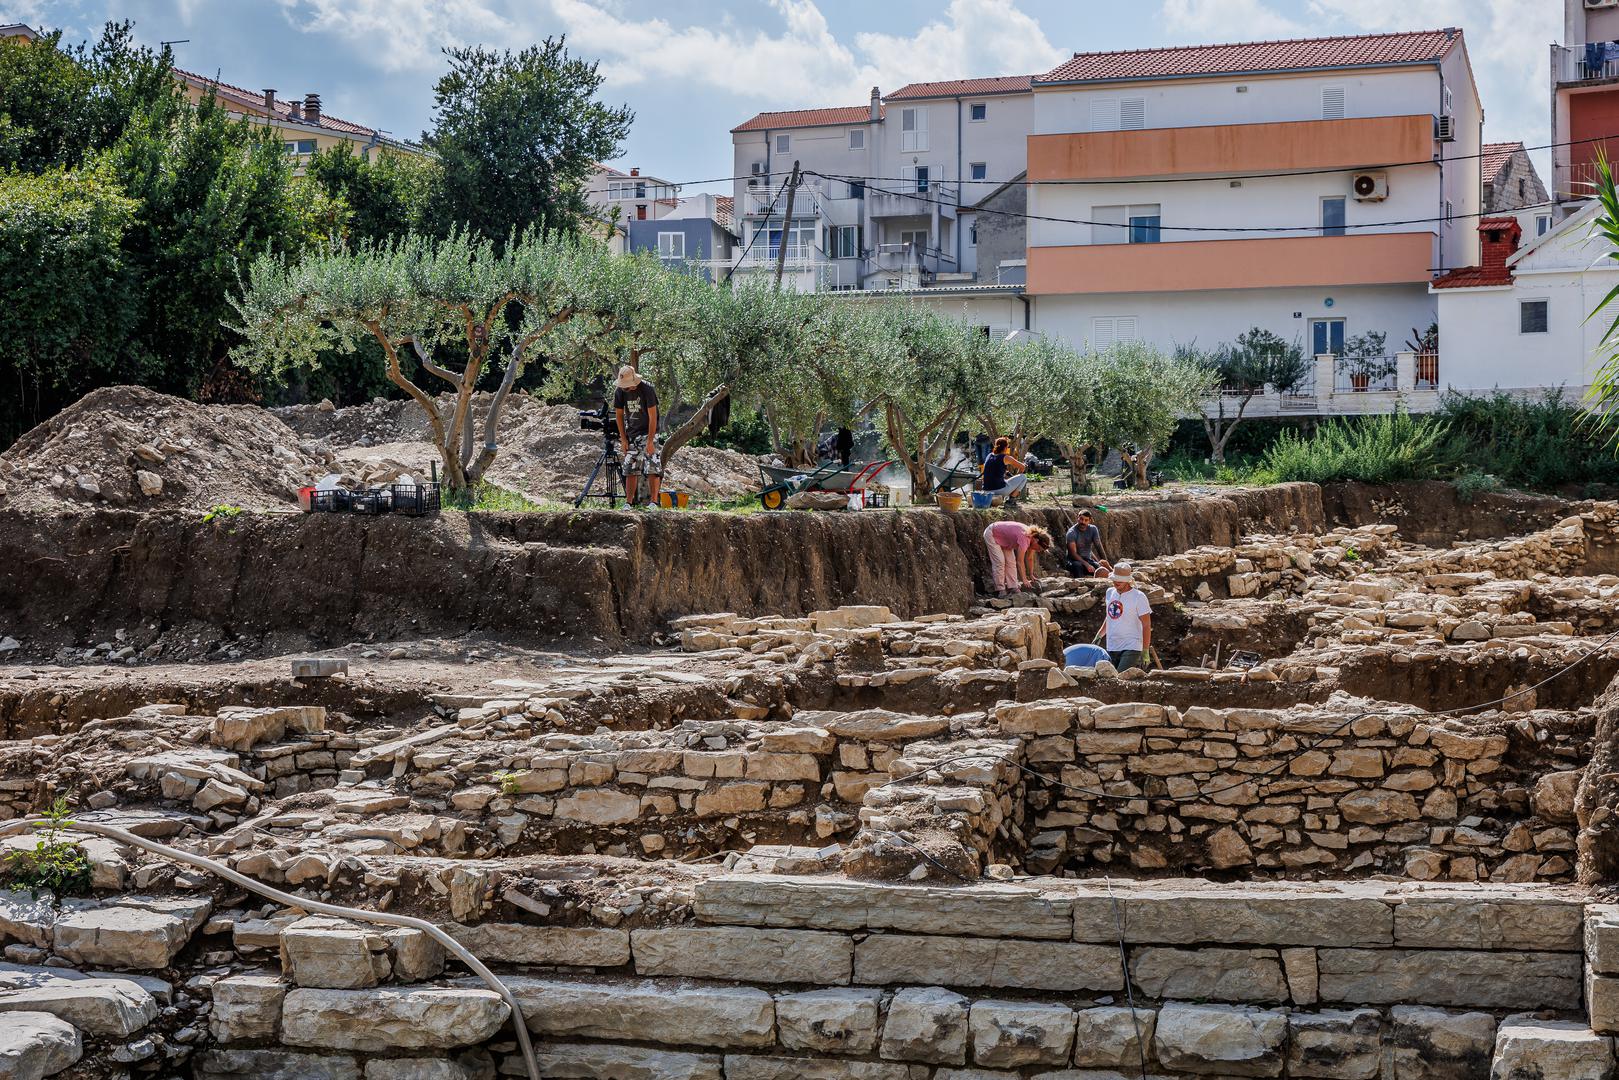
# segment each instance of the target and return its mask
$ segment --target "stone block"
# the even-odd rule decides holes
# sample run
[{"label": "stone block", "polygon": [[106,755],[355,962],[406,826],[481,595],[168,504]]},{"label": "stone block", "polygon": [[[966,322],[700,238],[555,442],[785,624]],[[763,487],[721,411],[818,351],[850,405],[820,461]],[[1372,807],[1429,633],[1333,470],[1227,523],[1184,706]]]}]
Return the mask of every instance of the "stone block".
[{"label": "stone block", "polygon": [[981,1065],[1013,1068],[1030,1065],[1067,1063],[1072,1050],[1075,1022],[1073,1011],[1062,1005],[1033,1002],[977,1001],[970,1007],[969,1018],[974,1061]]},{"label": "stone block", "polygon": [[1245,1002],[1283,1002],[1289,996],[1276,950],[1215,948],[1187,949],[1144,947],[1136,950],[1131,960],[1131,974],[1136,986],[1148,997],[1162,999]]},{"label": "stone block", "polygon": [[355,989],[376,986],[387,980],[391,971],[386,938],[376,930],[352,921],[324,916],[309,916],[287,926],[280,934],[281,963],[283,971],[296,986],[329,989]]},{"label": "stone block", "polygon": [[1290,1035],[1287,1062],[1287,1076],[1294,1077],[1331,1078],[1335,1080],[1374,1080],[1379,1076],[1382,1063],[1382,1018],[1376,1010],[1365,1009],[1351,1011],[1295,1012],[1289,1016]]},{"label": "stone block", "polygon": [[837,712],[806,712],[795,715],[795,721],[824,728],[839,738],[865,742],[902,742],[935,736],[948,731],[949,721],[947,717],[900,714],[881,709],[865,709],[845,713]]},{"label": "stone block", "polygon": [[481,960],[515,964],[590,967],[617,967],[629,963],[631,958],[630,935],[628,931],[607,928],[540,926],[518,923],[484,923],[475,925],[447,924],[443,929]]},{"label": "stone block", "polygon": [[[547,1042],[535,1048],[543,1077],[559,1080],[704,1080],[724,1080],[722,1058],[717,1054],[673,1052],[630,1046]],[[520,1057],[502,1064],[502,1075],[526,1076],[526,1068]]]},{"label": "stone block", "polygon": [[1150,1058],[1152,1041],[1157,1019],[1157,1009],[1148,1007],[1105,1006],[1078,1010],[1074,1044],[1073,1064],[1083,1067],[1100,1068],[1139,1069],[1143,1061]]},{"label": "stone block", "polygon": [[403,926],[382,930],[392,958],[392,977],[395,981],[407,983],[423,982],[437,977],[444,970],[445,950],[436,940],[420,930]]},{"label": "stone block", "polygon": [[725,1080],[911,1080],[911,1071],[907,1066],[893,1063],[810,1059],[804,1058],[755,1056],[727,1054],[724,1060]]},{"label": "stone block", "polygon": [[23,1012],[48,1013],[91,1036],[124,1038],[140,1030],[157,1018],[160,1006],[150,993],[133,980],[115,977],[94,978],[66,969],[0,964],[0,1014]]},{"label": "stone block", "polygon": [[39,1012],[11,1012],[0,1023],[0,1075],[13,1080],[39,1080],[67,1069],[79,1060],[83,1052],[82,1040],[78,1031],[70,1024],[50,1014]]},{"label": "stone block", "polygon": [[461,1061],[438,1058],[406,1058],[402,1059],[375,1059],[365,1063],[364,1080],[487,1080],[492,1074],[489,1061],[485,1058],[481,1063],[475,1060]]},{"label": "stone block", "polygon": [[210,741],[213,745],[244,752],[261,743],[280,741],[288,730],[304,734],[326,730],[326,709],[322,706],[303,705],[262,707],[228,706],[218,709],[210,729]]},{"label": "stone block", "polygon": [[714,817],[760,811],[765,808],[769,785],[763,782],[745,781],[725,784],[696,795],[694,811],[698,817]]},{"label": "stone block", "polygon": [[1419,1006],[1395,1006],[1391,1011],[1392,1029],[1389,1042],[1395,1080],[1478,1080],[1489,1075],[1496,1030],[1495,1016],[1481,1012],[1454,1012]]},{"label": "stone block", "polygon": [[1319,972],[1314,948],[1285,948],[1280,951],[1290,999],[1296,1005],[1314,1005],[1319,999]]},{"label": "stone block", "polygon": [[1584,983],[1586,1015],[1591,1027],[1599,1033],[1607,1035],[1619,1035],[1619,977],[1601,975],[1587,968]]},{"label": "stone block", "polygon": [[464,987],[382,987],[370,989],[292,989],[286,996],[283,1009],[281,1041],[292,1046],[382,1053],[399,1050],[450,1049],[475,1045],[493,1037],[510,1015],[510,1007],[494,991]]},{"label": "stone block", "polygon": [[1595,1033],[1584,1025],[1576,1022],[1541,1019],[1532,1014],[1519,1014],[1505,1017],[1497,1031],[1490,1080],[1612,1080],[1616,1063],[1612,1038]]},{"label": "stone block", "polygon": [[1127,942],[1145,944],[1247,944],[1271,946],[1308,946],[1389,945],[1393,943],[1393,908],[1379,897],[1346,895],[1334,887],[1317,888],[1302,883],[1286,890],[1267,891],[1262,884],[1238,890],[1201,887],[1179,888],[1168,887],[1128,892],[1117,889],[1120,911],[1116,916],[1113,899],[1102,888],[1080,894],[1074,901],[1075,940],[1090,942],[1116,942],[1121,915]]},{"label": "stone block", "polygon": [[278,1033],[283,1001],[289,987],[279,976],[242,974],[217,980],[212,986],[212,1009],[209,1015],[209,1027],[215,1041],[222,1043],[275,1039]]},{"label": "stone block", "polygon": [[1575,797],[1584,769],[1575,769],[1545,774],[1537,780],[1531,794],[1531,806],[1534,813],[1550,822],[1569,824],[1575,823]]},{"label": "stone block", "polygon": [[202,1052],[194,1059],[196,1080],[361,1080],[360,1070],[352,1056],[323,1055],[277,1049],[210,1049]]},{"label": "stone block", "polygon": [[722,875],[697,883],[694,911],[699,920],[713,924],[852,930],[888,930],[921,934],[950,934],[970,925],[978,936],[1070,940],[1074,929],[1073,900],[1024,886],[979,883],[959,888],[864,882],[841,878],[809,878],[779,875]]},{"label": "stone block", "polygon": [[1323,949],[1317,951],[1322,1001],[1356,1004],[1412,1004],[1515,1009],[1541,1008],[1574,1009],[1581,1005],[1581,958],[1579,954],[1534,952],[1493,952],[1387,949]]},{"label": "stone block", "polygon": [[755,982],[845,985],[850,981],[854,939],[844,934],[819,931],[738,927],[701,927],[637,930],[630,937],[637,974],[724,979],[743,977]]},{"label": "stone block", "polygon": [[1074,705],[1061,702],[1041,702],[1019,703],[1003,702],[994,709],[993,716],[1002,734],[1041,736],[1065,734],[1074,723],[1078,710]]},{"label": "stone block", "polygon": [[1579,899],[1505,895],[1476,899],[1407,897],[1395,906],[1395,945],[1408,948],[1565,951],[1576,952],[1583,948],[1584,905]]},{"label": "stone block", "polygon": [[172,912],[131,906],[113,905],[72,911],[57,919],[53,930],[54,948],[58,954],[80,966],[119,969],[156,970],[167,968],[176,954],[186,945],[194,928],[189,917]]},{"label": "stone block", "polygon": [[557,800],[554,817],[559,821],[576,822],[595,825],[620,825],[634,822],[640,816],[641,800],[635,793],[604,789],[596,790],[583,790]]},{"label": "stone block", "polygon": [[757,988],[684,986],[654,981],[609,984],[571,982],[511,977],[504,980],[520,1003],[527,1024],[536,1034],[624,1040],[675,1045],[704,1045],[722,1047],[760,1047],[774,1044],[774,1002],[770,994]]},{"label": "stone block", "polygon": [[1587,906],[1584,930],[1584,947],[1587,963],[1592,971],[1602,974],[1619,974],[1619,905],[1606,904],[1594,905]]},{"label": "stone block", "polygon": [[32,897],[25,891],[0,890],[0,942],[11,940],[38,948],[50,948],[52,939],[51,930],[58,914],[49,896]]},{"label": "stone block", "polygon": [[927,937],[875,933],[855,946],[854,982],[865,985],[908,984],[997,987],[1066,991],[1116,991],[1124,988],[1117,947],[1113,946],[950,937]]},{"label": "stone block", "polygon": [[900,989],[891,1001],[882,1034],[880,1053],[885,1059],[942,1064],[961,1064],[965,1063],[968,1032],[968,1000],[962,996],[938,987]]},{"label": "stone block", "polygon": [[1280,1012],[1241,1007],[1168,1003],[1161,1008],[1154,1036],[1155,1054],[1160,1064],[1168,1070],[1229,1077],[1279,1076],[1284,1066],[1284,1048],[1287,1032],[1287,1016]]},{"label": "stone block", "polygon": [[788,1049],[840,1054],[865,1055],[874,1052],[879,1036],[882,992],[878,990],[848,989],[839,988],[778,995],[775,1006],[778,1035],[781,1045]]}]

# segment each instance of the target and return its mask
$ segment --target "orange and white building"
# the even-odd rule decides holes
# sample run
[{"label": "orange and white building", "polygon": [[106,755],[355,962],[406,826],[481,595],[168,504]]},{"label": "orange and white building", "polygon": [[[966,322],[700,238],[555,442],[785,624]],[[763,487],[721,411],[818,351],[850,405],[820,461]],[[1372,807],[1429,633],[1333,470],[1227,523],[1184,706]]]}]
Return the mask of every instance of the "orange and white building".
[{"label": "orange and white building", "polygon": [[1447,269],[1477,263],[1482,109],[1460,29],[1080,54],[1033,81],[1033,120],[1028,142],[1028,283],[1036,330],[1081,346],[1138,338],[1163,346],[1226,343],[1254,325],[1299,340],[1314,355],[1342,353],[1348,340],[1368,332],[1385,333],[1391,355],[1412,332],[1436,321],[1429,283]]}]

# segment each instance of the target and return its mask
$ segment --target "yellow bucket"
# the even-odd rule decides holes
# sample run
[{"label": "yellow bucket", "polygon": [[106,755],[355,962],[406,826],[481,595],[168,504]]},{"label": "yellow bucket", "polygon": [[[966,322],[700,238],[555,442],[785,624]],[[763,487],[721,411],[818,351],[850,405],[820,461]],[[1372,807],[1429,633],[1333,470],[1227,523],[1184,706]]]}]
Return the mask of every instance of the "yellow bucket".
[{"label": "yellow bucket", "polygon": [[658,504],[662,507],[683,509],[688,507],[689,500],[689,493],[682,491],[672,491],[664,490],[659,492]]},{"label": "yellow bucket", "polygon": [[946,512],[956,512],[962,509],[964,498],[959,492],[940,492],[935,496],[936,502],[940,509]]}]

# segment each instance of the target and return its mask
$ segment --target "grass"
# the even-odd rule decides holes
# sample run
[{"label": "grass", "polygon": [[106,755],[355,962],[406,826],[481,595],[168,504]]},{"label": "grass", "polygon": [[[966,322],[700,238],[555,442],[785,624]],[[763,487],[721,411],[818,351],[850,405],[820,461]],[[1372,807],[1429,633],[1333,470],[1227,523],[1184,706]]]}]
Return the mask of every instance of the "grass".
[{"label": "grass", "polygon": [[444,492],[443,508],[468,512],[549,512],[571,509],[565,504],[547,501],[537,502],[521,494],[485,481],[463,492]]}]

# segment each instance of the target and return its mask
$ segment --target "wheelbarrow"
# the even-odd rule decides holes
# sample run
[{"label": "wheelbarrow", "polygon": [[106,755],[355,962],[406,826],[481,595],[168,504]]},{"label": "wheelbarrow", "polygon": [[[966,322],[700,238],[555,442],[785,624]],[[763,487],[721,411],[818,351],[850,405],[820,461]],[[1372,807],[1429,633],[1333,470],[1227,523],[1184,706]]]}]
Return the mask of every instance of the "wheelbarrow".
[{"label": "wheelbarrow", "polygon": [[805,491],[824,491],[845,494],[860,493],[864,495],[866,487],[893,463],[890,459],[871,462],[854,462],[846,466],[837,461],[828,461],[807,472],[774,466],[758,465],[763,485],[758,495],[761,506],[769,511],[782,508],[790,496]]}]

